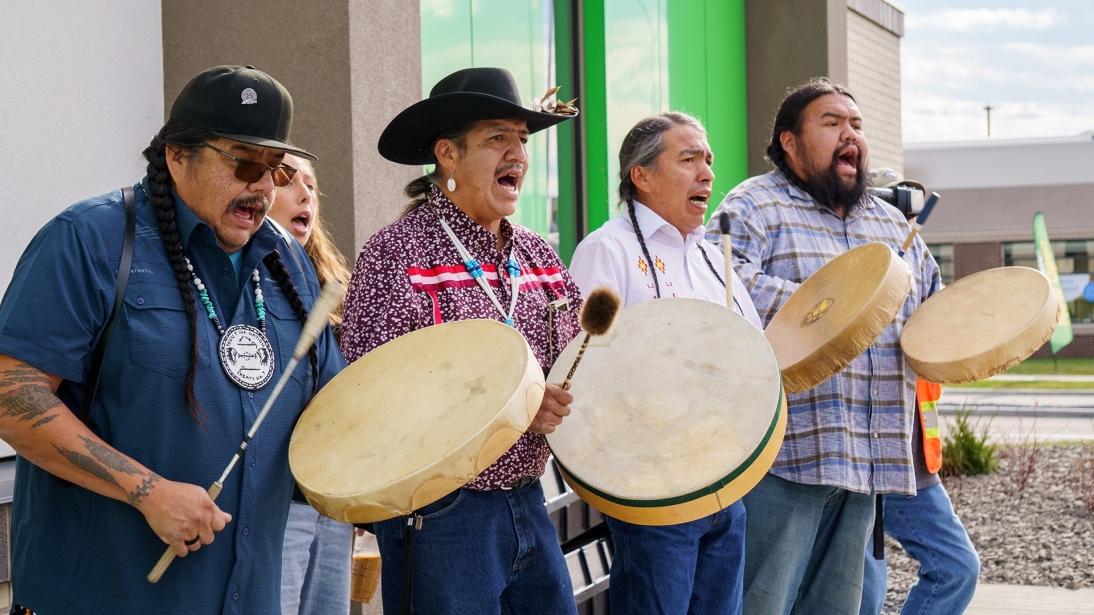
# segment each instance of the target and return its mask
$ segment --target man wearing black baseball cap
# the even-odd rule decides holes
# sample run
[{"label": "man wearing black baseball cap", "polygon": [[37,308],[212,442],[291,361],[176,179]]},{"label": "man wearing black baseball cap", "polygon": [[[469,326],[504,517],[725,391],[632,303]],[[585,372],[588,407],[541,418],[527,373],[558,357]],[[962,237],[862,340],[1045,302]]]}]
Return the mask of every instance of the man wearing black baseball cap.
[{"label": "man wearing black baseball cap", "polygon": [[[0,436],[19,452],[12,516],[12,581],[15,613],[255,613],[278,613],[282,537],[293,483],[287,462],[287,445],[295,419],[313,393],[345,365],[329,329],[321,334],[306,366],[295,371],[214,504],[204,488],[218,478],[275,387],[269,385],[289,361],[307,311],[318,295],[318,283],[306,254],[264,222],[276,188],[289,182],[296,170],[281,163],[286,152],[314,159],[313,155],[290,144],[292,97],[275,79],[253,67],[219,66],[200,73],[179,94],[168,121],[146,149],[147,175],[138,184],[72,205],[42,228],[23,254],[0,306]],[[145,580],[167,544],[186,559],[174,564],[156,585]]]}]

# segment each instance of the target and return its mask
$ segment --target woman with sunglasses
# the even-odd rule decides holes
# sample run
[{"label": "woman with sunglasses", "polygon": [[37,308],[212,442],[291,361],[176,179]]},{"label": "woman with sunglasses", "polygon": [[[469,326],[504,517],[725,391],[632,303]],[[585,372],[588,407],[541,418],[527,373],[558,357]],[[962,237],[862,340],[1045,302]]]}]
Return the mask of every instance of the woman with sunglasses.
[{"label": "woman with sunglasses", "polygon": [[[350,564],[352,544],[352,526],[334,521],[321,515],[308,504],[299,488],[295,488],[286,526],[283,552],[281,593],[282,615],[323,615],[348,613],[350,600]],[[318,189],[311,161],[287,154],[282,163],[296,170],[288,184],[278,189],[269,217],[302,245],[315,267],[321,285],[334,278],[346,283],[350,276],[344,258],[337,249],[319,218]],[[342,307],[340,303],[330,317],[336,338],[340,337]]]}]

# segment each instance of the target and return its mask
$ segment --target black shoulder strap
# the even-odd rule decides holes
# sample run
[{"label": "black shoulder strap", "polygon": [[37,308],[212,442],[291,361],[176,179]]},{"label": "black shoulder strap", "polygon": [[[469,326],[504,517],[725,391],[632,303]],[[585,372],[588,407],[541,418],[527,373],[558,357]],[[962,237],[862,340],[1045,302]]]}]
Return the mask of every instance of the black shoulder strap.
[{"label": "black shoulder strap", "polygon": [[91,368],[85,387],[79,414],[79,420],[87,425],[94,400],[96,396],[105,356],[123,306],[125,293],[130,273],[135,243],[135,195],[131,185],[121,188],[125,207],[125,227],[121,258],[118,268],[116,282],[116,296],[111,314],[93,352]]}]

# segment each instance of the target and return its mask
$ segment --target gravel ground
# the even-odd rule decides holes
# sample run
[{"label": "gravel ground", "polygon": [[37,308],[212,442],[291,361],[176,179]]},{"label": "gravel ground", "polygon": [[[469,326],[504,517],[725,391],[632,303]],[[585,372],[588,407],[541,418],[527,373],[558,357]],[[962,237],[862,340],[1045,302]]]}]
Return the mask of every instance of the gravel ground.
[{"label": "gravel ground", "polygon": [[[980,583],[1070,587],[1094,587],[1094,500],[1094,445],[1016,446],[1001,450],[999,469],[991,475],[945,479],[945,485],[981,559]],[[887,537],[889,564],[889,586],[884,613],[897,614],[917,574],[918,564],[904,553],[897,543]],[[1086,477],[1085,488],[1080,469],[1085,468]]]}]

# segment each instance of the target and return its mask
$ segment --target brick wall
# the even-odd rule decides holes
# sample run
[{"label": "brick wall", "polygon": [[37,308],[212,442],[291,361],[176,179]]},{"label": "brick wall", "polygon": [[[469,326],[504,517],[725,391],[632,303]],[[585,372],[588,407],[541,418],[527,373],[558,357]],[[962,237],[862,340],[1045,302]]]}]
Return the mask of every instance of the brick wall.
[{"label": "brick wall", "polygon": [[848,10],[847,31],[848,67],[848,86],[853,94],[863,114],[865,131],[870,148],[869,168],[890,167],[903,173],[903,150],[901,125],[900,42],[897,35],[875,23],[854,10]]},{"label": "brick wall", "polygon": [[1002,245],[996,241],[986,243],[961,243],[953,245],[954,276],[955,280],[982,271],[1003,266],[1003,252]]}]

